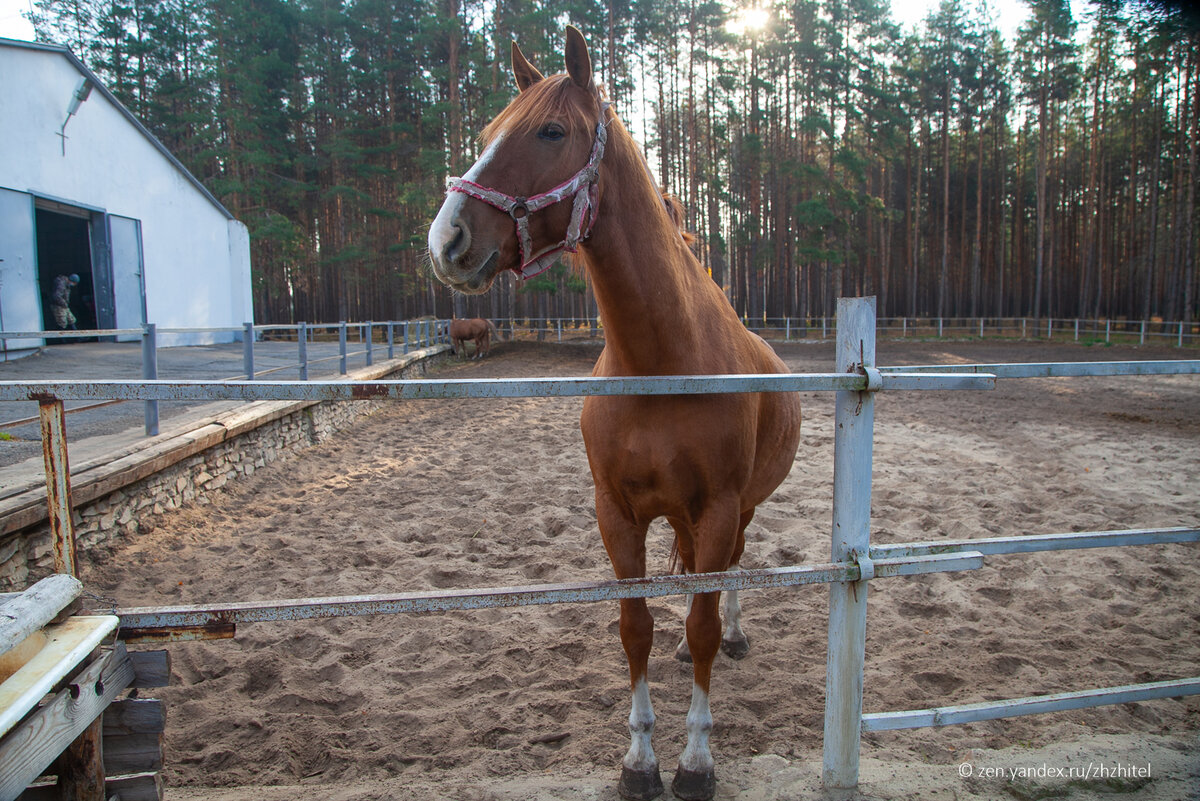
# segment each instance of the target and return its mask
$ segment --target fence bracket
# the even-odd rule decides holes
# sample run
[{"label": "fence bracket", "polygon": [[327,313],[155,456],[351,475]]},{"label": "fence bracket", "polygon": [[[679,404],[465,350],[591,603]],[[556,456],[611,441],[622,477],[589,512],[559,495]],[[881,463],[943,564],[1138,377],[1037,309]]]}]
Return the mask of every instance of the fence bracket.
[{"label": "fence bracket", "polygon": [[882,376],[880,370],[873,366],[862,365],[860,368],[867,378],[867,384],[863,391],[870,392],[875,392],[880,391],[883,387]]}]

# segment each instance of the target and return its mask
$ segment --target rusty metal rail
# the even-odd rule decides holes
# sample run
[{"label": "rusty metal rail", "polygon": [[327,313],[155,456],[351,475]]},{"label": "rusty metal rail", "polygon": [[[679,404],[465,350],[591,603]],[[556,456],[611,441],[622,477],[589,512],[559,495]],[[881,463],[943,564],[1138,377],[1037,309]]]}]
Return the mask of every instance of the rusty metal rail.
[{"label": "rusty metal rail", "polygon": [[[607,601],[628,598],[644,598],[718,591],[759,589],[862,580],[864,564],[849,562],[746,570],[729,573],[674,575],[620,580],[475,589],[463,589],[167,607],[128,608],[115,610],[120,620],[121,638],[127,642],[197,639],[218,639],[232,637],[236,624],[341,617]],[[934,556],[911,556],[875,560],[866,568],[874,578],[906,576],[937,572],[978,569],[983,564],[983,554],[965,552]]]}]

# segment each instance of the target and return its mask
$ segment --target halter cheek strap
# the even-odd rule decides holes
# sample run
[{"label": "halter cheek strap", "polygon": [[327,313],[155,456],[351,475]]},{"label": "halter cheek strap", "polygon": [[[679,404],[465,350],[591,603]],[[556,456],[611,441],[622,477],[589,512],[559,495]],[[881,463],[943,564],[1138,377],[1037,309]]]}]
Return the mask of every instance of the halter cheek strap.
[{"label": "halter cheek strap", "polygon": [[[598,173],[607,138],[607,126],[601,121],[596,127],[595,139],[587,164],[569,180],[546,192],[529,198],[516,197],[462,178],[450,178],[447,182],[447,191],[461,193],[482,201],[510,215],[515,222],[521,254],[519,273],[523,279],[531,278],[549,269],[563,252],[576,253],[580,242],[588,237],[596,221],[598,210]],[[533,213],[565,200],[573,196],[572,213],[564,239],[534,254],[532,240],[529,230],[529,218]]]}]

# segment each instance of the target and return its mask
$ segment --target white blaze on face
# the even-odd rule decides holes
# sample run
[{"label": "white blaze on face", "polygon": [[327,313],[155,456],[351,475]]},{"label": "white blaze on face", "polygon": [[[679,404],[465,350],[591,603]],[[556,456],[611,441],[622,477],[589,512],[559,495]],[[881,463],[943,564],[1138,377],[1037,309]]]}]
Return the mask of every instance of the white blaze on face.
[{"label": "white blaze on face", "polygon": [[[447,247],[459,236],[460,214],[463,204],[470,198],[460,192],[447,192],[447,195],[429,230],[428,241],[430,256],[438,266],[445,268],[451,266],[442,263],[442,257]],[[498,135],[466,174],[461,178],[477,183],[479,176],[493,158],[503,140],[503,135]]]}]

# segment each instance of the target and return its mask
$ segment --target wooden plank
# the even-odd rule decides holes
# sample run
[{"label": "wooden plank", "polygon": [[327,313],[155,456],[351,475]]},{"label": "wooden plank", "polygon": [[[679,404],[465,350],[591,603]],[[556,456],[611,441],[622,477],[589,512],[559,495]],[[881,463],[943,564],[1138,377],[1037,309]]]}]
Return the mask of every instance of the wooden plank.
[{"label": "wooden plank", "polygon": [[[108,798],[119,797],[120,801],[162,801],[164,796],[162,778],[157,774],[147,774],[112,777],[106,778],[105,793]],[[59,801],[57,785],[44,784],[27,788],[18,798],[18,801]]]},{"label": "wooden plank", "polygon": [[52,540],[55,573],[77,574],[77,551],[74,528],[70,470],[65,430],[65,414],[63,400],[39,398],[39,406],[46,485],[48,516]]},{"label": "wooden plank", "polygon": [[161,700],[153,699],[132,699],[115,700],[105,711],[103,720],[105,737],[162,732],[165,728],[166,717],[165,706]]},{"label": "wooden plank", "polygon": [[105,770],[108,775],[116,775],[153,772],[161,769],[163,763],[162,740],[166,720],[165,707],[161,701],[153,699],[127,699],[116,701],[106,709],[103,717],[104,749],[103,753]]},{"label": "wooden plank", "polygon": [[0,609],[0,655],[6,653],[26,640],[32,633],[41,629],[52,621],[58,614],[81,594],[83,587],[79,580],[70,575],[56,574],[43,579],[21,593],[8,599]]},{"label": "wooden plank", "polygon": [[168,686],[170,681],[171,667],[170,652],[166,650],[156,651],[134,651],[129,653],[130,659],[134,666],[135,678],[131,686],[137,688],[155,688]]},{"label": "wooden plank", "polygon": [[[105,801],[105,772],[102,749],[101,720],[97,718],[86,726],[76,739],[69,743],[57,760],[58,790],[60,801]],[[86,686],[79,691],[88,692]]]},{"label": "wooden plank", "polygon": [[123,776],[108,780],[106,784],[106,790],[109,796],[117,795],[121,801],[162,801],[164,794],[162,779],[158,773],[129,776]]},{"label": "wooden plank", "polygon": [[14,728],[0,743],[0,801],[15,799],[89,726],[98,718],[117,695],[124,691],[133,677],[133,669],[123,645],[119,643],[113,650],[91,663],[51,700]]},{"label": "wooden plank", "polygon": [[0,735],[7,733],[64,678],[68,677],[87,656],[117,628],[118,618],[110,615],[98,616],[77,616],[69,618],[62,623],[46,627],[47,643],[37,654],[0,685]]},{"label": "wooden plank", "polygon": [[103,757],[105,773],[112,775],[155,772],[162,769],[163,763],[162,739],[164,735],[160,732],[125,735],[105,736],[103,742]]}]

